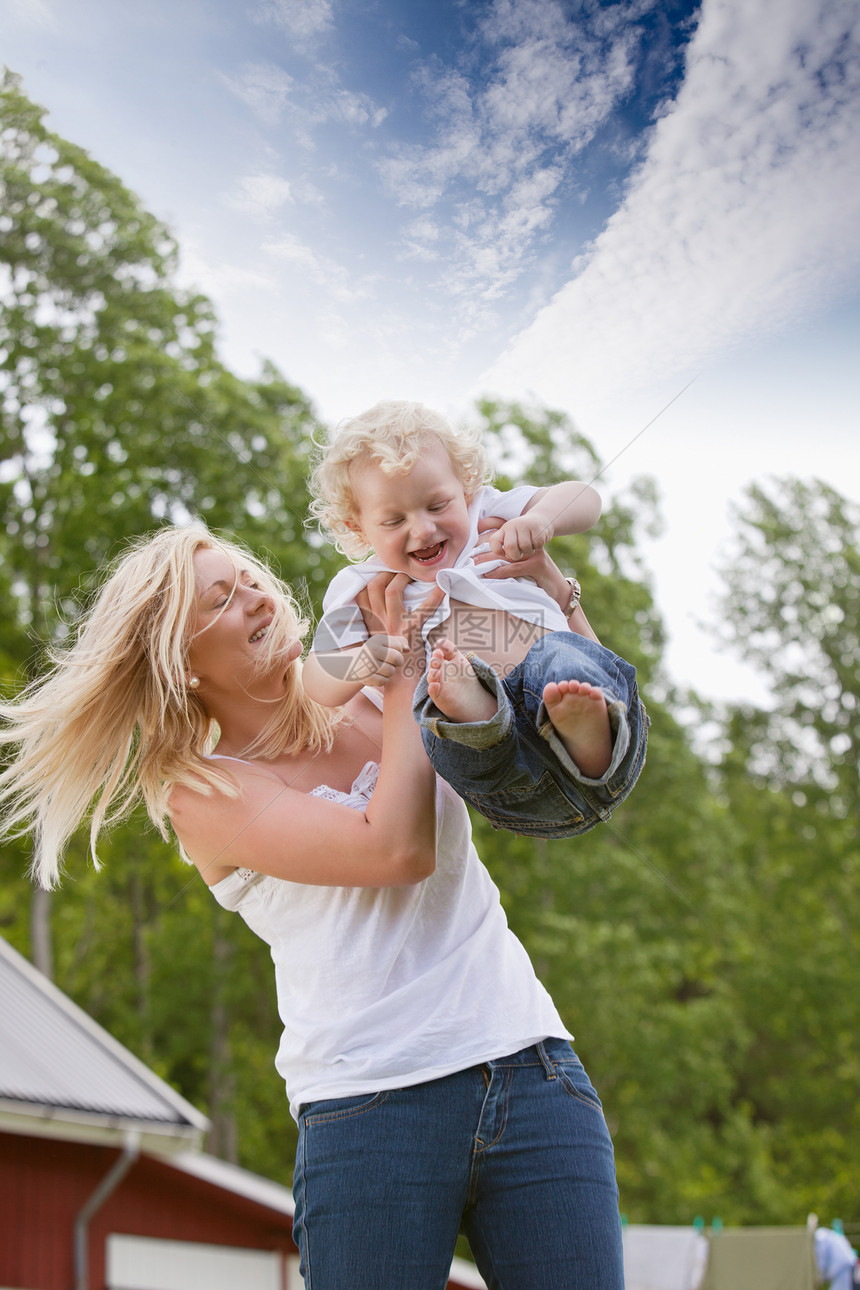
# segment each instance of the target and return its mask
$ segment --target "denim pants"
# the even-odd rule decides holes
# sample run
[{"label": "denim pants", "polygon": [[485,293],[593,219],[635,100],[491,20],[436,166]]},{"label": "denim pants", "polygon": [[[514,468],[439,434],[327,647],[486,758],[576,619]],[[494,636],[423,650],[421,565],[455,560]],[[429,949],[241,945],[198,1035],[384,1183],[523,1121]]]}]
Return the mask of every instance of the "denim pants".
[{"label": "denim pants", "polygon": [[301,1110],[294,1187],[295,1206],[294,1238],[299,1247],[306,1290],[444,1290],[461,1224],[489,1290],[624,1290],[622,1243],[612,1144],[598,1097],[569,1043],[552,1038],[512,1055],[417,1086],[306,1104]]},{"label": "denim pants", "polygon": [[[429,697],[425,674],[416,688],[413,709],[429,757],[438,774],[495,827],[528,836],[565,837],[586,832],[611,815],[613,809],[629,794],[644,764],[649,720],[638,694],[633,666],[596,642],[570,632],[548,632],[531,647],[524,660],[501,679],[480,657],[469,656],[480,682],[497,698],[497,712],[485,722],[459,723],[448,720]],[[542,695],[547,682],[574,679],[600,687],[606,697],[613,740],[610,766],[598,780],[584,776],[570,757],[550,722]]]}]

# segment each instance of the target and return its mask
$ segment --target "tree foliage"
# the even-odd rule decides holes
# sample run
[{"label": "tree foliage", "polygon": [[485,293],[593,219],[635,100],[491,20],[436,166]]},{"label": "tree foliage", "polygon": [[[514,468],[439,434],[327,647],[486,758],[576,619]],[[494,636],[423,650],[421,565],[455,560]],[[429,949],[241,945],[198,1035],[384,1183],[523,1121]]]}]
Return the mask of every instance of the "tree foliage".
[{"label": "tree foliage", "polygon": [[739,705],[728,713],[719,784],[738,831],[739,855],[752,892],[744,916],[748,953],[733,966],[733,991],[753,1037],[738,1072],[752,1124],[757,1128],[776,1194],[802,1208],[841,1213],[856,1211],[856,1161],[860,1145],[860,1121],[856,1093],[860,1069],[857,964],[860,953],[860,862],[857,710],[860,692],[860,508],[818,480],[781,479],[753,486],[738,511],[735,555],[725,570],[724,631],[742,655],[756,663],[772,681],[772,705],[765,711]]},{"label": "tree foliage", "polygon": [[0,503],[5,533],[4,576],[19,605],[19,618],[44,640],[74,607],[74,596],[122,540],[165,522],[195,517],[269,547],[288,572],[309,565],[305,532],[307,459],[316,422],[307,399],[268,364],[257,381],[242,381],[227,370],[216,355],[214,310],[207,298],[175,285],[176,247],[170,234],[121,182],[81,150],[47,130],[41,109],[26,98],[14,77],[6,73],[0,95],[2,158],[0,177],[3,241],[0,253],[0,393],[2,397]]},{"label": "tree foliage", "polygon": [[772,680],[776,706],[772,717],[759,732],[756,767],[780,780],[814,780],[827,788],[831,809],[847,812],[856,801],[860,768],[860,732],[857,719],[860,708],[860,508],[821,482],[784,479],[750,489],[746,508],[738,514],[737,554],[726,571],[725,633],[743,656],[755,662]]},{"label": "tree foliage", "polygon": [[[214,312],[208,299],[175,283],[176,246],[168,232],[118,179],[77,147],[51,132],[15,77],[6,72],[0,86],[0,435],[0,590],[8,607],[0,634],[0,661],[7,693],[38,670],[43,647],[63,637],[92,587],[96,570],[128,540],[161,524],[195,517],[266,550],[287,579],[320,588],[335,565],[334,554],[312,543],[305,529],[307,462],[317,422],[306,397],[267,364],[257,380],[240,380],[217,358]],[[116,833],[104,882],[97,882],[78,853],[77,880],[59,902],[52,930],[47,893],[34,893],[27,927],[26,852],[12,843],[0,853],[5,875],[0,920],[10,936],[49,971],[54,948],[59,982],[133,1049],[162,1067],[198,1104],[215,1110],[216,1137],[231,1139],[229,1031],[259,1013],[257,983],[266,972],[267,953],[235,919],[224,928],[205,893],[188,888],[174,905],[168,901],[164,869],[177,863],[140,818]],[[241,999],[220,983],[224,964],[240,947],[255,967],[239,974]],[[173,951],[185,958],[194,947],[195,969],[162,989]],[[200,936],[190,936],[184,911],[202,903]],[[284,1096],[271,1066],[274,1042],[270,1043],[263,1084]],[[196,1005],[190,1022],[183,1016],[189,999]]]}]

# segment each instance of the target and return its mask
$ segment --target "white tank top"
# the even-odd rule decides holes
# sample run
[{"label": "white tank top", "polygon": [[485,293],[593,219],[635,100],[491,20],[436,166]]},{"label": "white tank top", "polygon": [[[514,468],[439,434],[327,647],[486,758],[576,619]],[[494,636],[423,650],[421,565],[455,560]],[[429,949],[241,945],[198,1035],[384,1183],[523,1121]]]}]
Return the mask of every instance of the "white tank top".
[{"label": "white tank top", "polygon": [[[279,1012],[284,1027],[275,1065],[285,1080],[292,1115],[296,1118],[303,1103],[417,1084],[506,1055],[548,1037],[571,1039],[550,997],[537,978],[525,950],[508,927],[497,889],[475,851],[466,806],[442,780],[437,781],[437,867],[431,876],[415,885],[389,888],[329,887],[295,883],[239,868],[210,889],[222,907],[239,912],[251,929],[272,947]],[[379,766],[371,762],[364,767],[347,795],[322,785],[314,794],[364,811],[375,784]]]}]

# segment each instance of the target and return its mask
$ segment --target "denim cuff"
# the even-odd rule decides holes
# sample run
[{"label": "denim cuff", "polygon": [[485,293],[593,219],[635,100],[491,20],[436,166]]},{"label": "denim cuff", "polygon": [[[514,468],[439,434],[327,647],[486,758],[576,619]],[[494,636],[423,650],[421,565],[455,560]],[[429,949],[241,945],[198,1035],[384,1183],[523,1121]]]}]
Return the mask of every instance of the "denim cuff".
[{"label": "denim cuff", "polygon": [[413,715],[420,726],[441,739],[446,739],[477,749],[489,749],[509,737],[514,725],[513,709],[500,679],[489,665],[471,653],[469,659],[481,684],[496,698],[497,711],[490,719],[478,722],[452,722],[429,698],[426,674],[421,679],[416,687],[413,703]]}]

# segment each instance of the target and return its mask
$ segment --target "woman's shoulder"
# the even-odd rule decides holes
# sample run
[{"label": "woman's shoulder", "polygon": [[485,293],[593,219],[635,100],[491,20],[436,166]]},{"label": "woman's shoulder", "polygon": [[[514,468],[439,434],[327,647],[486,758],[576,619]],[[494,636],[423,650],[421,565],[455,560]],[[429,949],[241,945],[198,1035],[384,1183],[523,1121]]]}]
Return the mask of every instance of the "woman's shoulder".
[{"label": "woman's shoulder", "polygon": [[218,842],[242,827],[246,804],[254,811],[259,810],[260,790],[267,801],[273,789],[279,797],[286,795],[287,785],[272,769],[261,763],[222,755],[207,757],[196,771],[171,786],[167,799],[167,814],[172,828],[186,856],[201,871],[209,886],[233,871],[234,865],[213,865],[211,858],[201,863],[201,855],[211,856]]},{"label": "woman's shoulder", "polygon": [[175,809],[212,803],[213,798],[221,796],[233,799],[239,794],[243,782],[249,779],[278,779],[275,771],[264,763],[223,754],[212,753],[203,758],[180,779],[171,784],[168,796],[169,814]]}]

